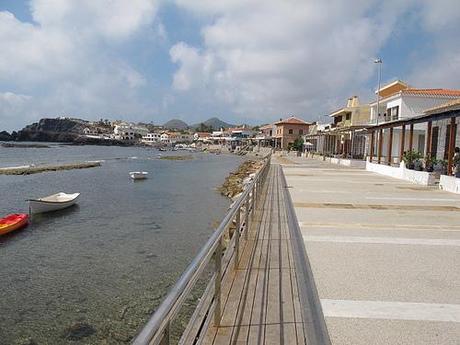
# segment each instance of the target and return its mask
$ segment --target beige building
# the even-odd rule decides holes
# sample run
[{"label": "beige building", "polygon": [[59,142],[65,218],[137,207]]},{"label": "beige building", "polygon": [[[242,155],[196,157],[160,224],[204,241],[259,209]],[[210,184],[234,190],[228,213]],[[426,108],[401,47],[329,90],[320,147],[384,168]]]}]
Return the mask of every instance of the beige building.
[{"label": "beige building", "polygon": [[333,120],[330,133],[333,137],[329,139],[336,147],[331,150],[346,157],[350,156],[353,158],[363,158],[365,153],[365,136],[359,134],[359,130],[368,125],[370,120],[370,106],[367,104],[360,104],[359,100],[357,96],[353,96],[347,100],[346,106],[333,112],[329,115]]}]

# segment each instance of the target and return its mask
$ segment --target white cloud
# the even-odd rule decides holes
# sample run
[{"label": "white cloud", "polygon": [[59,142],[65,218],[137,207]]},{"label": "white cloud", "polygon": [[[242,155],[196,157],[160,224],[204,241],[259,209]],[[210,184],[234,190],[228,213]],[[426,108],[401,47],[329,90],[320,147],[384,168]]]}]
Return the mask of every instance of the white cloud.
[{"label": "white cloud", "polygon": [[460,2],[456,0],[439,0],[435,2],[428,0],[424,0],[424,7],[422,7],[419,14],[422,29],[435,38],[428,51],[421,51],[414,54],[412,67],[410,78],[414,85],[429,88],[460,88],[460,47],[458,43],[458,33],[460,29]]},{"label": "white cloud", "polygon": [[[173,87],[180,92],[202,92],[205,88],[209,94],[245,118],[276,118],[282,115],[295,113],[311,119],[317,119],[319,113],[324,113],[341,104],[350,96],[358,93],[374,77],[375,67],[372,61],[391,37],[393,32],[408,13],[415,10],[419,11],[426,31],[434,27],[443,32],[438,25],[443,13],[451,13],[444,27],[458,27],[458,1],[441,0],[441,10],[437,8],[438,1],[434,3],[428,0],[423,4],[417,1],[375,1],[360,0],[346,1],[296,0],[282,1],[274,0],[208,1],[176,0],[176,4],[197,15],[207,17],[207,24],[202,29],[203,47],[197,48],[180,41],[170,50],[171,60],[179,65],[174,78]],[[439,73],[440,80],[455,80],[444,73],[432,71],[433,76]],[[452,65],[458,66],[458,59],[452,59]]]},{"label": "white cloud", "polygon": [[207,87],[218,99],[228,103],[232,108],[242,115],[256,117],[277,116],[288,113],[296,113],[308,116],[313,109],[317,112],[323,110],[326,95],[344,95],[350,91],[350,85],[361,85],[372,72],[372,58],[390,34],[394,19],[368,16],[368,12],[376,3],[364,1],[345,2],[341,1],[328,2],[295,0],[287,1],[260,1],[196,2],[179,0],[178,4],[196,12],[205,13],[214,18],[213,22],[202,29],[204,47],[201,51],[182,42],[171,48],[172,61],[178,63],[179,68],[174,77],[174,87],[179,90]]},{"label": "white cloud", "polygon": [[155,1],[151,0],[132,0],[128,1],[120,0],[100,0],[96,1],[92,0],[34,0],[31,4],[32,15],[35,21],[41,24],[41,26],[51,29],[64,30],[71,34],[75,34],[81,36],[89,36],[94,38],[94,34],[101,36],[107,39],[122,39],[126,38],[137,31],[143,26],[151,23],[155,16],[157,7]]},{"label": "white cloud", "polygon": [[33,102],[33,97],[29,96],[30,95],[17,94],[10,92],[0,92],[0,131],[5,130],[14,129],[14,125],[17,121],[19,117],[20,118],[27,121],[32,119],[37,115],[29,111],[30,104]]},{"label": "white cloud", "polygon": [[[0,14],[0,85],[7,85],[8,89],[3,91],[17,90],[32,95],[41,94],[28,102],[29,112],[37,117],[46,112],[50,114],[67,113],[78,115],[97,116],[96,112],[107,114],[120,114],[124,111],[141,116],[150,111],[147,106],[143,107],[135,90],[147,85],[146,78],[116,52],[126,42],[136,35],[149,30],[155,19],[158,5],[156,0],[104,0],[100,1],[84,0],[32,0],[30,6],[34,23],[21,22],[11,13],[4,11]],[[17,120],[17,128],[26,122]]]}]

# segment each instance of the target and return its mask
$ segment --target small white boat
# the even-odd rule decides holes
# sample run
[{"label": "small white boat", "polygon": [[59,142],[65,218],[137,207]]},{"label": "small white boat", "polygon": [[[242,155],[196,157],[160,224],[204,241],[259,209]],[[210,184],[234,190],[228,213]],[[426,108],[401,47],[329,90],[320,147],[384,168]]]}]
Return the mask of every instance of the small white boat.
[{"label": "small white boat", "polygon": [[37,199],[29,199],[29,209],[31,214],[38,213],[42,213],[60,210],[71,206],[75,204],[79,197],[80,193],[67,194],[62,192],[45,197]]},{"label": "small white boat", "polygon": [[142,171],[138,171],[136,172],[131,172],[129,173],[130,177],[134,180],[145,179],[148,177],[148,172]]}]

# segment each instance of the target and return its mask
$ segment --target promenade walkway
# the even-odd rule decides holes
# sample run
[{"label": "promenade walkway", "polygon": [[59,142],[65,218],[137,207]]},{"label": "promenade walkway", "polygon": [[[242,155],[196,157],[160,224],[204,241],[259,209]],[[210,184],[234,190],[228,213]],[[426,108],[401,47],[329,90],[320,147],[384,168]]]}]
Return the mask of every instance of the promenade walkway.
[{"label": "promenade walkway", "polygon": [[[328,344],[322,315],[316,315],[320,312],[319,300],[315,300],[315,289],[308,277],[308,271],[299,242],[300,232],[291,226],[293,210],[289,205],[283,176],[279,165],[271,165],[268,180],[264,187],[262,200],[258,202],[249,230],[237,269],[232,271],[222,281],[222,318],[219,326],[211,324],[206,331],[201,343],[221,345],[234,344]],[[291,216],[288,210],[292,210]]]},{"label": "promenade walkway", "polygon": [[424,187],[362,170],[343,167],[306,158],[286,157],[279,160],[285,174],[321,303],[331,341],[333,345],[403,344],[434,345],[460,344],[460,195],[444,192],[432,187]]}]

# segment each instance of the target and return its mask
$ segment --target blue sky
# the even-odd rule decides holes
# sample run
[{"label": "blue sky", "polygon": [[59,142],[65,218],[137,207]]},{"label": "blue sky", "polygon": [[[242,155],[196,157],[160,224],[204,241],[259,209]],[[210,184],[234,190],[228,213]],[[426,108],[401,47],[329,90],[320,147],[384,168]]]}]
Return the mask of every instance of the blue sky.
[{"label": "blue sky", "polygon": [[376,67],[372,61],[377,55],[384,59],[382,81],[401,79],[415,87],[436,88],[460,88],[460,50],[456,33],[460,31],[460,3],[456,0],[389,0],[384,2],[373,0],[292,0],[288,1],[270,0],[132,0],[34,0],[28,1],[0,0],[0,130],[17,130],[40,118],[67,115],[89,119],[110,118],[161,124],[171,118],[179,118],[191,124],[215,116],[232,123],[266,123],[284,116],[296,115],[307,120],[314,120],[343,104],[349,96],[358,95],[363,103],[372,99],[377,80]]}]

